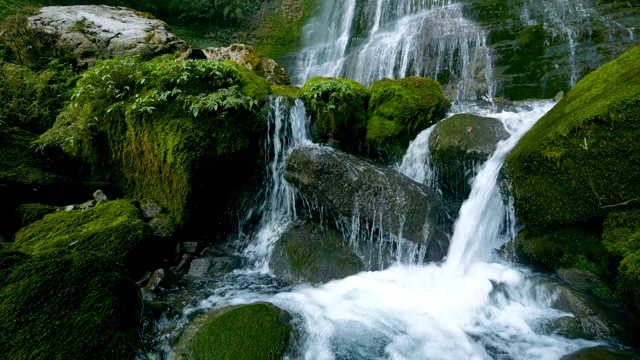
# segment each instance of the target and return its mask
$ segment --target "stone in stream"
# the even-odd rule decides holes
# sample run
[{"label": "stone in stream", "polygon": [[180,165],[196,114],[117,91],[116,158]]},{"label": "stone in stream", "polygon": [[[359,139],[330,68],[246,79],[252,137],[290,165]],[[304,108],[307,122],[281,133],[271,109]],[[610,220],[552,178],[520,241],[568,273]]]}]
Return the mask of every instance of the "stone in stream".
[{"label": "stone in stream", "polygon": [[448,240],[442,234],[439,216],[442,206],[437,196],[429,187],[418,183],[393,170],[373,165],[354,156],[327,147],[315,146],[297,146],[288,158],[285,169],[285,178],[296,187],[308,198],[320,205],[325,206],[345,217],[363,221],[375,229],[393,234],[418,244],[427,245],[428,259],[440,258],[446,254]]}]

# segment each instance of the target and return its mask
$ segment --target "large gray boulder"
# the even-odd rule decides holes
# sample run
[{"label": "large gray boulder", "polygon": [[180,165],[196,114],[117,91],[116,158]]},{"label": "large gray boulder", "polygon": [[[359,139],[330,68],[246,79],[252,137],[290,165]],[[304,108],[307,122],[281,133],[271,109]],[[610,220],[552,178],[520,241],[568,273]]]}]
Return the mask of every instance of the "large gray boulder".
[{"label": "large gray boulder", "polygon": [[415,243],[427,245],[430,250],[436,243],[442,256],[446,252],[447,243],[443,247],[439,219],[441,204],[435,193],[427,186],[420,184],[393,170],[377,166],[353,156],[328,147],[306,145],[296,147],[288,158],[285,169],[285,178],[310,199],[337,212],[343,216],[362,220],[377,230],[393,234]]},{"label": "large gray boulder", "polygon": [[468,114],[456,114],[438,123],[431,134],[429,140],[429,148],[431,164],[436,168],[438,184],[443,191],[452,196],[455,201],[462,202],[467,198],[470,192],[470,181],[477,172],[480,166],[495,150],[498,142],[509,137],[508,133],[501,122],[497,119]]},{"label": "large gray boulder", "polygon": [[204,56],[210,60],[221,61],[228,60],[237,62],[251,70],[257,75],[264,78],[272,85],[290,85],[291,81],[289,76],[284,69],[273,60],[262,55],[249,45],[241,44],[234,44],[228,47],[221,47],[217,48],[213,47],[202,49]]},{"label": "large gray boulder", "polygon": [[58,36],[56,47],[77,61],[77,65],[81,67],[94,65],[97,60],[122,56],[145,55],[150,56],[184,51],[188,48],[187,44],[172,33],[166,23],[154,18],[148,14],[125,8],[100,5],[84,5],[82,6],[61,6],[43,7],[28,18],[28,26],[41,32]]}]

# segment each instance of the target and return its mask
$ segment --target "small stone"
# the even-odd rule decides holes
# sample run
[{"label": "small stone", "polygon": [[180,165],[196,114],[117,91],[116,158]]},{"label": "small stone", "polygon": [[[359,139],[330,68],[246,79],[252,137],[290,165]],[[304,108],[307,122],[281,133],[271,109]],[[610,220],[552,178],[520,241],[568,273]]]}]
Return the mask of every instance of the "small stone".
[{"label": "small stone", "polygon": [[69,211],[74,210],[75,206],[76,205],[69,205],[65,207],[65,211]]},{"label": "small stone", "polygon": [[139,279],[141,280],[136,281],[136,284],[140,287],[141,287],[148,283],[152,275],[152,273],[148,271]]},{"label": "small stone", "polygon": [[144,217],[148,219],[149,219],[153,218],[158,215],[162,212],[162,208],[155,200],[151,199],[144,199],[140,201],[140,203],[141,209]]},{"label": "small stone", "polygon": [[82,210],[86,210],[95,206],[96,204],[96,200],[90,200],[88,201],[83,203],[79,205],[79,209]]},{"label": "small stone", "polygon": [[103,201],[108,201],[108,199],[105,193],[101,190],[98,190],[93,193],[94,200],[98,203],[102,202]]},{"label": "small stone", "polygon": [[554,96],[553,101],[555,102],[559,102],[564,96],[564,92],[562,91],[559,92]]},{"label": "small stone", "polygon": [[175,267],[177,271],[181,272],[185,272],[190,270],[189,268],[191,264],[191,263],[195,258],[196,257],[190,254],[184,254],[179,264]]},{"label": "small stone", "polygon": [[145,288],[149,290],[153,290],[161,283],[165,276],[165,273],[163,269],[157,269],[152,275]]},{"label": "small stone", "polygon": [[190,267],[188,274],[188,275],[198,277],[205,275],[210,269],[211,267],[211,259],[207,258],[197,258],[192,261]]},{"label": "small stone", "polygon": [[199,244],[198,242],[184,242],[182,243],[186,252],[186,253],[193,254],[197,254],[198,250]]}]

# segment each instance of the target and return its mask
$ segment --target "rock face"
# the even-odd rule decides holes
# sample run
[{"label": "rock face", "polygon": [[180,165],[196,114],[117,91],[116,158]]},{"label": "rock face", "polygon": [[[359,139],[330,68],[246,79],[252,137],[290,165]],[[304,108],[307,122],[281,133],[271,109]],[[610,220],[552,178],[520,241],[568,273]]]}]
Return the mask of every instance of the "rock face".
[{"label": "rock face", "polygon": [[506,139],[509,135],[500,121],[495,119],[466,114],[457,114],[438,123],[431,134],[429,141],[429,148],[431,159],[431,163],[437,170],[439,186],[458,202],[464,201],[470,193],[469,179],[477,172],[477,168],[485,161],[495,149],[497,143],[501,140]]},{"label": "rock face", "polygon": [[251,70],[257,75],[266,79],[270,84],[277,85],[287,85],[291,84],[291,80],[285,70],[272,59],[263,56],[249,45],[239,44],[235,44],[224,48],[206,48],[202,50],[206,58],[210,60],[220,61],[229,60],[237,62]]},{"label": "rock face", "polygon": [[275,246],[269,265],[276,276],[285,281],[291,283],[305,282],[310,283],[322,283],[337,279],[341,279],[365,270],[363,262],[351,251],[350,247],[343,242],[342,234],[338,231],[327,226],[306,222],[308,223],[295,224],[285,232]]},{"label": "rock face", "polygon": [[165,23],[152,17],[151,15],[124,8],[99,5],[87,5],[85,6],[57,6],[40,8],[33,16],[28,18],[28,26],[45,33],[58,35],[57,48],[67,53],[77,61],[77,65],[81,67],[92,66],[98,59],[138,55],[156,55],[177,52],[186,50],[187,46],[185,42],[174,35]]},{"label": "rock face", "polygon": [[297,146],[287,160],[284,177],[304,194],[320,204],[329,207],[343,216],[360,218],[374,228],[394,234],[413,242],[427,245],[431,250],[431,244],[435,245],[438,231],[438,216],[440,212],[440,202],[429,187],[415,182],[392,170],[376,166],[345,153],[327,147],[311,146]]}]

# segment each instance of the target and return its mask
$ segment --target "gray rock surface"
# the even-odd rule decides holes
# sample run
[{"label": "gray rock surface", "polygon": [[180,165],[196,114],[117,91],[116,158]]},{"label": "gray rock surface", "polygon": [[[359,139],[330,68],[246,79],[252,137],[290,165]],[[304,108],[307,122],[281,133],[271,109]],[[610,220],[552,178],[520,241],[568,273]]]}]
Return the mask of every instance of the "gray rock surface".
[{"label": "gray rock surface", "polygon": [[77,60],[77,65],[81,67],[94,65],[97,60],[122,56],[145,55],[155,55],[178,52],[186,50],[187,44],[172,33],[166,23],[154,18],[148,14],[125,8],[100,5],[84,5],[80,6],[61,6],[43,7],[28,19],[29,26],[45,33],[59,35],[57,47]]},{"label": "gray rock surface", "polygon": [[416,182],[393,170],[377,166],[351,155],[327,147],[307,146],[296,147],[288,158],[285,169],[285,178],[309,198],[336,211],[344,216],[357,218],[371,224],[374,228],[388,232],[415,243],[428,244],[437,237],[441,204],[432,189]]}]

